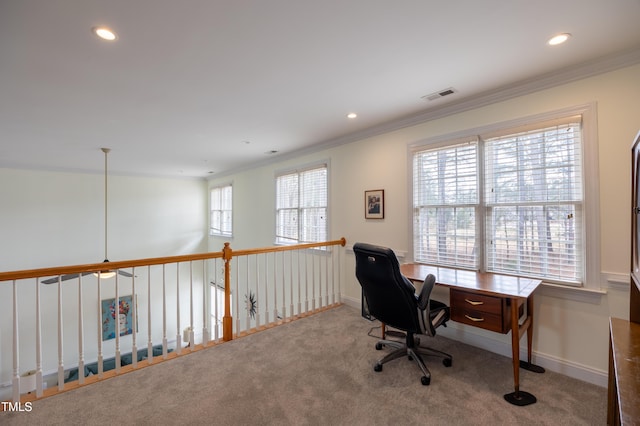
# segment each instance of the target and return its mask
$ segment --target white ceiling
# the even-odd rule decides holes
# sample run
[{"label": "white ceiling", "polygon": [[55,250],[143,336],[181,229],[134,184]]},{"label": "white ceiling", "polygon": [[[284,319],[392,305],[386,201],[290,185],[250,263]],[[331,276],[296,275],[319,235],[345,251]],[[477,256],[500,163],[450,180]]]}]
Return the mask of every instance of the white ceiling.
[{"label": "white ceiling", "polygon": [[[640,0],[393,0],[0,0],[0,166],[100,172],[105,167],[100,147],[110,147],[109,168],[112,173],[196,177],[214,176],[324,145],[335,144],[411,122],[443,109],[451,110],[505,89],[521,88],[520,83],[548,82],[550,76],[571,76],[596,70],[598,65],[640,61]],[[119,34],[116,42],[104,42],[91,33],[92,26],[107,25]],[[546,39],[560,31],[573,34],[568,43],[554,47],[546,46]],[[458,92],[430,103],[420,98],[453,86]],[[360,115],[353,121],[345,117],[350,111]]]}]

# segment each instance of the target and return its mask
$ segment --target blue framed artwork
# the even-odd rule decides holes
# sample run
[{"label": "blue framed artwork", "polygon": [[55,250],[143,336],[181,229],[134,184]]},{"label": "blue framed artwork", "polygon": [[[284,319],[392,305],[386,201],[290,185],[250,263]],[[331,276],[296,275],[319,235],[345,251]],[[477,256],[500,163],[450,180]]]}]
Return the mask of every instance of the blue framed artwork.
[{"label": "blue framed artwork", "polygon": [[116,302],[115,298],[101,300],[102,316],[102,341],[107,340],[114,339],[116,336],[115,332],[116,328],[116,315],[118,315],[119,323],[120,336],[129,335],[133,333],[132,329],[133,325],[132,315],[133,299],[132,295],[119,297],[118,306],[116,309]]}]

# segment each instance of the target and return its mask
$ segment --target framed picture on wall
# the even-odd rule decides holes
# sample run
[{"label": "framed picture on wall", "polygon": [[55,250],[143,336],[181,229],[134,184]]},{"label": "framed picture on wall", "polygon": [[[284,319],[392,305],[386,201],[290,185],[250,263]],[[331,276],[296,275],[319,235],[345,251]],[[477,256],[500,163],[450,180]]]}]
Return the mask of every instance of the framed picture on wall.
[{"label": "framed picture on wall", "polygon": [[115,298],[107,299],[102,300],[102,340],[108,340],[116,338],[116,314],[118,316],[120,336],[128,335],[133,333],[132,308],[134,298],[133,295],[119,297],[119,301],[117,308]]},{"label": "framed picture on wall", "polygon": [[378,190],[369,190],[365,191],[365,219],[384,219],[384,190],[380,189]]}]

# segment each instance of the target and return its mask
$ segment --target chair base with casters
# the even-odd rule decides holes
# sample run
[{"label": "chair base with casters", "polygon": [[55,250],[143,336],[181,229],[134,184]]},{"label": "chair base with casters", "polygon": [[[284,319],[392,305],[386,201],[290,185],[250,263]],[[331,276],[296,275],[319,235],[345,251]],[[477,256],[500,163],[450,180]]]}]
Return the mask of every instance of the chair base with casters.
[{"label": "chair base with casters", "polygon": [[379,350],[386,345],[395,350],[380,360],[374,366],[374,371],[381,371],[384,363],[405,356],[416,362],[423,374],[421,381],[423,385],[430,385],[431,375],[421,355],[435,355],[443,358],[443,364],[448,367],[452,365],[452,357],[448,354],[433,349],[420,346],[420,337],[433,338],[438,327],[445,326],[450,317],[450,310],[447,305],[439,301],[431,299],[431,294],[436,282],[435,275],[429,274],[425,277],[418,295],[414,284],[401,274],[398,260],[393,251],[388,248],[365,243],[356,243],[353,247],[356,260],[356,277],[362,288],[364,301],[371,315],[385,325],[404,332],[405,343],[389,340],[381,340],[375,347]]},{"label": "chair base with casters", "polygon": [[402,342],[382,339],[377,342],[375,346],[376,350],[381,350],[385,346],[392,348],[391,352],[376,362],[374,366],[374,371],[379,372],[383,370],[383,364],[401,357],[407,356],[409,360],[414,360],[422,372],[421,383],[426,386],[430,384],[431,375],[421,355],[441,357],[444,367],[452,367],[452,356],[444,352],[428,347],[420,347],[420,338],[410,333],[406,335],[406,342]]}]

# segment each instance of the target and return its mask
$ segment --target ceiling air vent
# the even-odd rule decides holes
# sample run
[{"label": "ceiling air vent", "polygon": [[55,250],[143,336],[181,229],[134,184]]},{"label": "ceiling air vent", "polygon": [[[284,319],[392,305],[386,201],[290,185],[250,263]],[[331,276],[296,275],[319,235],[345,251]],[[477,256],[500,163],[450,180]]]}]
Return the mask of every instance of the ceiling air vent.
[{"label": "ceiling air vent", "polygon": [[420,98],[426,101],[431,101],[453,94],[457,92],[454,88],[450,87],[451,88],[444,89],[440,91],[428,95],[422,96],[424,97]]}]

